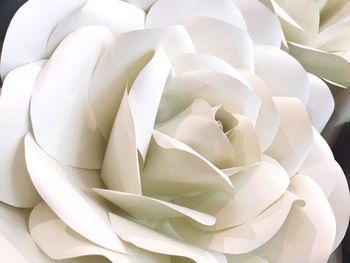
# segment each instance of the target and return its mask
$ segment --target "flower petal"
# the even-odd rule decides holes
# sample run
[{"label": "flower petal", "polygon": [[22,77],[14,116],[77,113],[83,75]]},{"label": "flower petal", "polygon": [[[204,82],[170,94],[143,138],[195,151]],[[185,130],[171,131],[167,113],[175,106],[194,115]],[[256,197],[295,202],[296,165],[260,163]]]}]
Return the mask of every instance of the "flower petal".
[{"label": "flower petal", "polygon": [[78,30],[69,35],[59,46],[44,67],[39,76],[32,96],[31,105],[31,115],[34,135],[40,146],[53,157],[66,164],[83,168],[97,169],[101,167],[103,155],[105,150],[105,142],[96,127],[95,120],[87,100],[89,82],[96,63],[101,53],[108,42],[111,38],[111,33],[102,27],[94,26],[90,26]]},{"label": "flower petal", "polygon": [[114,251],[125,252],[126,248],[122,243],[111,231],[109,227],[90,205],[78,190],[70,183],[65,174],[54,160],[49,157],[36,143],[29,133],[25,138],[25,154],[26,162],[29,173],[34,185],[43,199],[50,207],[67,225],[80,234],[90,240],[102,246]]},{"label": "flower petal", "polygon": [[93,25],[97,25],[105,27],[110,30],[114,37],[122,33],[134,30],[144,29],[144,25],[145,15],[144,11],[134,6],[119,0],[89,0],[85,5],[69,16],[64,18],[55,28],[51,34],[47,44],[47,52],[51,53],[64,38],[70,33],[82,27]]},{"label": "flower petal", "polygon": [[310,116],[310,119],[313,125],[318,132],[321,132],[327,123],[331,116],[333,112],[334,108],[334,100],[329,88],[323,81],[314,75],[310,74],[309,75],[310,89],[310,93],[307,105],[307,110]]},{"label": "flower petal", "polygon": [[292,180],[290,190],[305,201],[305,207],[294,207],[285,223],[279,232],[268,243],[257,250],[256,254],[262,256],[271,262],[326,262],[332,251],[335,234],[335,220],[331,209],[327,200],[321,190],[313,180],[305,176],[297,175]]},{"label": "flower petal", "polygon": [[108,188],[114,190],[118,190],[138,194],[142,194],[140,178],[139,165],[136,142],[135,127],[127,96],[127,92],[126,90],[114,122],[103,163],[101,173],[101,177]]},{"label": "flower petal", "polygon": [[158,0],[150,9],[146,18],[145,27],[148,28],[160,28],[183,23],[185,21],[195,17],[210,17],[218,19],[238,27],[245,30],[246,26],[242,15],[231,0],[221,0],[220,2],[213,0],[178,0],[175,2],[171,0]]},{"label": "flower petal", "polygon": [[233,1],[238,8],[242,14],[247,25],[248,32],[250,36],[255,44],[267,45],[271,46],[280,47],[281,43],[282,30],[277,16],[261,3],[258,1],[234,0]]},{"label": "flower petal", "polygon": [[313,139],[312,127],[307,113],[301,101],[295,98],[277,97],[274,99],[280,119],[280,125],[279,130],[273,142],[265,153],[278,161],[286,170],[290,176],[293,176],[299,169],[309,153],[312,147]]},{"label": "flower petal", "polygon": [[114,214],[110,213],[110,220],[113,227],[118,236],[124,240],[146,250],[164,254],[181,256],[193,259],[196,263],[226,263],[227,261],[224,255],[221,255],[217,253],[201,249],[195,246],[189,245],[184,242],[167,236],[150,229]]},{"label": "flower petal", "polygon": [[[99,246],[89,241],[71,229],[59,219],[49,207],[45,203],[40,203],[31,212],[29,220],[29,228],[32,237],[38,246],[49,256],[54,259],[59,260],[84,256],[92,262],[113,262],[111,263],[124,262],[128,263],[137,262],[152,262],[166,262],[164,256],[161,261],[161,256],[154,254],[151,257],[151,253],[145,251],[140,255],[127,255],[112,251]],[[94,255],[101,255],[109,260],[103,260],[105,259]],[[135,249],[135,253],[140,252]],[[154,258],[151,261],[150,258]],[[141,255],[142,259],[139,258]]]},{"label": "flower petal", "polygon": [[232,254],[241,254],[250,252],[264,244],[276,234],[283,224],[288,215],[293,203],[299,199],[295,196],[287,191],[285,194],[257,217],[241,225],[223,230],[217,231],[204,231],[194,227],[182,219],[172,219],[171,223],[177,233],[187,242],[203,248],[209,249],[223,253]]},{"label": "flower petal", "polygon": [[[175,26],[164,29],[135,31],[123,34],[114,41],[100,59],[95,69],[90,82],[89,93],[89,100],[92,106],[96,119],[97,125],[106,140],[108,139],[112,126],[126,86],[130,86],[138,74],[151,58],[155,50],[162,47],[170,60],[181,54],[194,52],[194,46],[186,30],[181,26]],[[135,43],[142,43],[142,45],[135,45]]]},{"label": "flower petal", "polygon": [[0,202],[0,236],[1,258],[2,261],[6,262],[27,263],[31,262],[44,263],[50,263],[52,262],[36,245],[33,240],[28,231],[28,216],[30,211],[27,209],[20,209],[9,206]]},{"label": "flower petal", "polygon": [[255,123],[260,106],[260,99],[252,90],[249,86],[234,77],[213,71],[191,71],[176,76],[169,81],[163,95],[158,111],[157,122],[163,122],[183,110],[192,103],[194,99],[203,99],[211,105],[214,106],[221,105],[228,111],[247,116],[252,123]]},{"label": "flower petal", "polygon": [[235,195],[229,199],[225,206],[221,207],[211,207],[209,212],[206,210],[202,212],[214,215],[217,219],[217,223],[212,227],[205,227],[199,226],[204,230],[220,230],[246,223],[257,216],[266,209],[283,195],[287,189],[289,184],[289,176],[279,164],[271,158],[265,156],[259,165],[236,174],[229,178],[235,187]]},{"label": "flower petal", "polygon": [[141,176],[143,192],[147,195],[164,195],[169,196],[201,191],[214,190],[221,190],[231,194],[233,191],[233,187],[227,176],[220,170],[186,145],[177,140],[157,131],[154,131],[146,161]]},{"label": "flower petal", "polygon": [[[256,74],[262,78],[270,89],[272,96],[298,97],[306,106],[309,94],[309,82],[307,73],[301,65],[289,54],[279,49],[272,47],[258,45],[260,46],[255,46],[255,54],[254,56],[255,60]],[[268,63],[268,68],[265,64]]]},{"label": "flower petal", "polygon": [[0,149],[0,183],[1,187],[0,196],[1,201],[17,207],[32,207],[39,202],[40,198],[35,189],[31,181],[25,166],[23,138],[29,131],[31,127],[29,116],[29,107],[31,95],[35,84],[36,79],[41,69],[43,61],[20,67],[8,74],[5,80],[2,90],[0,100],[0,128],[1,132],[0,141],[1,148]]},{"label": "flower petal", "polygon": [[248,34],[240,28],[216,19],[207,17],[196,17],[183,24],[189,33],[194,44],[197,52],[207,53],[215,56],[229,63],[234,67],[254,71],[253,46],[252,42]]},{"label": "flower petal", "polygon": [[94,191],[105,198],[124,210],[129,214],[133,216],[138,219],[161,219],[168,218],[187,217],[201,224],[207,225],[211,225],[215,224],[216,220],[213,216],[191,209],[178,205],[168,202],[153,198],[122,192],[95,188]]},{"label": "flower petal", "polygon": [[271,144],[274,138],[277,133],[279,124],[279,119],[277,111],[274,102],[273,102],[269,88],[262,79],[258,76],[247,71],[241,71],[242,74],[259,97],[261,101],[261,105],[255,126],[256,134],[259,140],[261,151],[264,152]]},{"label": "flower petal", "polygon": [[7,31],[2,50],[1,63],[1,73],[2,79],[13,69],[21,65],[43,59],[46,57],[46,47],[48,38],[55,27],[63,18],[73,12],[84,4],[88,0],[74,0],[70,1],[50,0],[34,0],[26,3],[20,8],[13,18]]},{"label": "flower petal", "polygon": [[327,143],[318,132],[314,131],[314,138],[313,147],[311,151],[300,170],[300,173],[313,179],[321,188],[328,200],[335,216],[336,222],[336,236],[333,248],[336,249],[344,237],[348,224],[350,213],[350,205],[345,205],[350,203],[349,193],[346,179],[344,174],[338,163],[334,159],[333,155]]},{"label": "flower petal", "polygon": [[149,143],[151,139],[157,112],[161,98],[171,67],[170,61],[162,48],[158,48],[151,60],[144,68],[137,77],[132,86],[128,97],[131,112],[134,120],[136,140],[137,149],[139,150],[144,160],[145,160]]},{"label": "flower petal", "polygon": [[289,42],[289,50],[290,54],[294,56],[305,68],[309,72],[317,76],[330,81],[334,82],[343,86],[350,86],[350,63],[343,58],[337,55],[319,50],[310,48],[299,44]]}]

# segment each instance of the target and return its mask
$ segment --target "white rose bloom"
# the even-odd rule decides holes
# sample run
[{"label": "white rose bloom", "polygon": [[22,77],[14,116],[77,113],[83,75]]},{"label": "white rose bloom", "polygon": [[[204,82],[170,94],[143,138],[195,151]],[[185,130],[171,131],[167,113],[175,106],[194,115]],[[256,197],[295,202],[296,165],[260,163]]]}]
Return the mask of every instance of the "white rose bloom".
[{"label": "white rose bloom", "polygon": [[0,102],[0,214],[0,236],[1,258],[3,262],[110,262],[199,262],[203,263],[246,262],[325,262],[343,238],[348,222],[350,206],[348,187],[343,173],[320,134],[333,110],[333,99],[326,85],[317,77],[309,73],[291,56],[280,49],[282,32],[277,16],[258,1],[233,0],[161,0],[157,1],[81,0],[30,0],[17,12],[8,29],[1,58],[1,72],[4,82]]},{"label": "white rose bloom", "polygon": [[332,84],[342,87],[350,87],[350,4],[349,0],[299,0],[295,1],[275,0],[260,0],[273,10],[278,14],[288,45],[289,52],[310,72],[322,78]]}]

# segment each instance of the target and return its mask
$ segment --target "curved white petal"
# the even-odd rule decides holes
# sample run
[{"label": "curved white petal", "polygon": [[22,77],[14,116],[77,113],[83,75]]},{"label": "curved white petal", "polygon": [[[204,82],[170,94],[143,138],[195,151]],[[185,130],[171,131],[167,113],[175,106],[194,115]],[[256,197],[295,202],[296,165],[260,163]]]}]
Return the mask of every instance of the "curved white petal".
[{"label": "curved white petal", "polygon": [[[349,39],[350,35],[349,31],[350,27],[350,20],[347,20],[349,21],[338,23],[336,24],[326,28],[323,30],[318,34],[316,44],[315,42],[315,47],[321,50],[331,52],[340,51],[349,49],[350,41]],[[350,5],[349,3],[348,8],[350,11]]]},{"label": "curved white petal", "polygon": [[163,122],[183,110],[192,103],[194,99],[203,99],[211,105],[214,106],[221,105],[227,110],[231,112],[247,116],[252,123],[255,124],[260,106],[260,99],[245,82],[242,82],[236,78],[219,72],[211,71],[191,71],[176,76],[169,81],[163,95],[158,111],[157,122]]},{"label": "curved white petal", "polygon": [[241,254],[250,252],[261,246],[269,240],[279,231],[288,215],[291,208],[294,202],[300,200],[295,196],[287,191],[284,195],[259,215],[253,219],[245,223],[238,226],[219,231],[204,231],[194,227],[190,224],[182,219],[172,219],[171,223],[177,233],[188,243],[223,253],[232,254]]},{"label": "curved white petal", "polygon": [[331,92],[328,86],[320,79],[314,75],[309,74],[310,91],[309,98],[307,104],[307,110],[310,116],[310,119],[313,125],[318,132],[321,132],[327,123],[331,116],[333,112],[334,108],[334,100]]},{"label": "curved white petal", "polygon": [[275,97],[274,100],[280,119],[280,126],[277,134],[273,142],[265,153],[278,161],[286,170],[290,176],[293,176],[299,169],[311,150],[313,142],[313,137],[312,126],[307,113],[301,101],[295,98]]},{"label": "curved white petal", "polygon": [[164,201],[154,198],[127,193],[103,189],[99,189],[95,188],[94,191],[105,198],[124,210],[129,214],[133,216],[138,219],[161,219],[183,217],[187,217],[201,224],[206,225],[214,225],[216,221],[215,217],[201,212],[178,205],[168,202]]},{"label": "curved white petal", "polygon": [[74,0],[70,1],[50,0],[32,0],[24,4],[15,15],[7,31],[2,50],[1,63],[1,75],[3,80],[8,72],[17,67],[24,64],[40,60],[46,57],[46,47],[48,38],[55,27],[62,19],[82,6],[88,0]]},{"label": "curved white petal", "polygon": [[1,260],[4,262],[28,263],[32,262],[41,263],[51,263],[52,261],[37,247],[29,233],[28,228],[28,218],[30,211],[27,209],[20,209],[9,206],[0,202],[0,238],[1,256]]},{"label": "curved white petal", "polygon": [[279,48],[281,44],[282,30],[277,16],[261,3],[258,1],[234,0],[233,1],[238,8],[242,14],[246,23],[248,32],[254,43],[257,44],[274,46]]},{"label": "curved white petal", "polygon": [[[218,199],[222,202],[227,202],[223,205],[218,205],[218,203],[211,203],[214,196],[201,195],[197,197],[180,198],[176,203],[180,201],[181,205],[202,211],[202,212],[214,215],[217,221],[215,225],[210,227],[196,225],[198,228],[209,231],[226,229],[235,226],[246,223],[257,216],[282,196],[287,190],[289,183],[289,176],[279,164],[271,158],[264,156],[260,164],[231,176],[230,179],[235,187],[235,194],[233,197],[228,195],[218,194]],[[252,203],[248,200],[254,200]]]},{"label": "curved white petal", "polygon": [[47,52],[51,53],[64,38],[70,33],[79,28],[91,25],[97,25],[105,27],[115,36],[129,31],[143,29],[144,25],[145,15],[144,11],[134,6],[119,0],[89,0],[85,5],[69,16],[64,18],[55,28],[53,32],[51,33],[47,43]]},{"label": "curved white petal", "polygon": [[148,146],[151,139],[157,112],[163,91],[165,87],[171,67],[170,61],[162,48],[158,48],[151,60],[138,75],[132,86],[128,97],[131,113],[133,117],[135,128],[135,132],[137,149],[139,150],[144,161],[146,158]]},{"label": "curved white petal", "polygon": [[58,216],[69,226],[80,234],[88,239],[109,249],[120,252],[125,252],[126,248],[118,238],[114,235],[109,227],[106,223],[96,212],[89,203],[77,189],[70,183],[65,174],[55,161],[48,156],[36,143],[29,133],[25,138],[25,155],[27,167],[31,178],[34,185],[43,199]]},{"label": "curved white petal", "polygon": [[[108,262],[116,263],[123,262],[128,263],[139,262],[156,263],[167,262],[166,256],[163,257],[159,255],[135,249],[134,254],[132,255],[127,255],[109,250],[99,246],[89,241],[71,229],[59,219],[49,207],[45,203],[40,203],[31,212],[29,220],[29,227],[32,238],[40,248],[42,250],[53,259],[59,260],[84,256],[96,256],[91,259],[87,257],[91,261],[99,262],[103,261],[103,258],[94,255],[100,255],[108,259]],[[140,256],[136,254],[140,252]]]},{"label": "curved white petal", "polygon": [[322,78],[336,83],[343,86],[350,86],[350,63],[343,58],[335,54],[330,53],[315,49],[302,45],[294,43],[289,43],[289,53],[295,57],[305,68],[309,72],[317,76]]},{"label": "curved white petal", "polygon": [[78,167],[96,169],[101,167],[103,155],[105,150],[105,142],[97,129],[95,120],[90,108],[87,97],[90,78],[96,63],[105,47],[111,39],[111,35],[109,31],[101,27],[95,26],[90,26],[78,30],[70,34],[60,45],[55,51],[40,73],[33,92],[31,103],[31,116],[34,135],[39,145],[53,157],[63,163]]},{"label": "curved white petal", "polygon": [[335,220],[331,209],[325,196],[322,191],[314,181],[306,176],[296,175],[291,182],[290,190],[305,201],[305,207],[294,207],[285,223],[279,232],[268,243],[257,250],[256,254],[260,255],[271,262],[282,262],[286,263],[299,262],[326,262],[332,251],[335,234]]},{"label": "curved white petal", "polygon": [[29,116],[29,107],[32,91],[34,87],[36,79],[42,67],[43,61],[20,67],[8,74],[3,85],[0,100],[0,128],[1,132],[0,141],[0,184],[1,188],[0,193],[0,200],[11,205],[19,207],[32,207],[39,202],[40,198],[35,189],[31,181],[25,166],[23,138],[29,131],[31,127]]},{"label": "curved white petal", "polygon": [[146,11],[147,10],[149,9],[151,5],[157,1],[158,0],[123,0],[125,1],[139,7],[140,8]]},{"label": "curved white petal", "polygon": [[256,134],[259,140],[260,146],[262,152],[266,150],[271,144],[274,138],[277,133],[279,125],[279,119],[276,107],[272,99],[271,94],[269,88],[262,79],[258,76],[250,72],[246,71],[241,71],[242,74],[247,81],[259,97],[260,97],[261,105],[255,126]]},{"label": "curved white petal", "polygon": [[217,57],[229,63],[234,67],[254,71],[253,46],[252,42],[248,34],[242,29],[219,20],[207,17],[196,17],[184,23],[185,27],[189,33],[193,42],[197,52],[207,53]]},{"label": "curved white petal", "polygon": [[[98,128],[106,139],[108,139],[114,120],[126,86],[130,86],[138,74],[149,61],[156,50],[162,46],[166,54],[171,60],[175,57],[182,54],[194,52],[194,46],[186,30],[181,26],[175,26],[164,29],[135,31],[123,34],[114,40],[114,41],[100,59],[95,69],[90,82],[89,93],[89,99],[95,115]],[[136,43],[142,43],[142,45],[134,44]]]},{"label": "curved white petal", "polygon": [[314,138],[313,147],[311,151],[300,170],[300,173],[313,179],[321,188],[328,200],[333,211],[336,221],[336,236],[333,248],[338,247],[346,232],[349,220],[350,212],[350,200],[347,181],[343,172],[338,163],[334,160],[333,155],[327,143],[318,132],[314,131]]},{"label": "curved white petal", "polygon": [[289,54],[275,47],[256,45],[255,48],[255,64],[256,74],[262,78],[270,89],[272,96],[280,96],[297,97],[306,105],[309,94],[309,82],[307,73],[301,65]]},{"label": "curved white petal", "polygon": [[165,196],[179,195],[185,193],[199,192],[210,190],[221,190],[229,193],[233,193],[233,187],[227,176],[220,170],[196,152],[186,145],[177,140],[157,131],[154,131],[144,168],[141,174],[142,186],[143,190],[146,195],[167,195]]},{"label": "curved white petal", "polygon": [[192,18],[201,16],[202,17],[208,17],[215,18],[236,26],[244,30],[247,28],[242,15],[231,0],[222,0],[219,2],[215,0],[179,0],[175,1],[169,0],[158,0],[150,9],[147,15],[145,25],[146,28],[155,28],[166,27],[172,25],[180,24]]},{"label": "curved white petal", "polygon": [[101,173],[101,177],[106,185],[109,189],[116,190],[138,194],[142,194],[141,184],[140,179],[139,164],[136,141],[135,128],[132,113],[131,113],[127,95],[127,91],[126,90],[114,122],[103,162]]},{"label": "curved white petal", "polygon": [[167,236],[148,228],[114,214],[110,213],[110,220],[113,228],[119,237],[126,241],[146,250],[152,251],[157,253],[180,256],[190,258],[199,263],[226,263],[227,261],[224,255],[199,248],[195,246],[187,244],[184,242]]}]

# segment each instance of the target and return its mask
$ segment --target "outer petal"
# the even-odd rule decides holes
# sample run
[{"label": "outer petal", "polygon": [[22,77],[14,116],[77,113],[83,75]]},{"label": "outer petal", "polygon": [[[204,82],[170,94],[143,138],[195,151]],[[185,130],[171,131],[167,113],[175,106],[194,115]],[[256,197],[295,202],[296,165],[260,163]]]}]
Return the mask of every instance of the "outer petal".
[{"label": "outer petal", "polygon": [[123,262],[127,263],[140,262],[155,263],[168,262],[166,256],[162,256],[155,254],[152,255],[148,252],[135,249],[133,255],[127,255],[119,253],[100,247],[93,243],[87,240],[71,229],[60,220],[48,206],[42,203],[35,207],[31,213],[29,220],[29,228],[32,237],[40,248],[48,255],[52,258],[58,260],[83,256],[88,256],[89,262],[104,262],[103,258],[95,256],[93,255],[100,255],[110,260],[108,262],[116,263]]},{"label": "outer petal", "polygon": [[232,0],[239,9],[242,14],[247,25],[248,32],[254,43],[257,44],[274,46],[279,48],[281,44],[282,30],[277,16],[261,3],[258,1]]},{"label": "outer petal", "polygon": [[304,106],[297,98],[288,98],[280,97],[274,99],[280,118],[280,128],[273,142],[265,153],[280,162],[282,166],[286,169],[290,176],[293,176],[299,169],[309,153],[311,149],[313,140],[312,127],[307,113],[304,108]]},{"label": "outer petal", "polygon": [[98,59],[107,43],[111,40],[111,35],[109,31],[101,27],[91,26],[76,31],[67,37],[60,45],[40,73],[32,96],[31,107],[31,115],[34,135],[40,146],[53,157],[66,164],[84,168],[88,168],[97,169],[101,167],[102,160],[105,149],[105,142],[96,127],[96,123],[87,100],[89,83],[92,72]]},{"label": "outer petal", "polygon": [[307,110],[310,116],[310,119],[313,125],[318,132],[321,132],[327,123],[331,116],[333,112],[334,108],[334,100],[329,88],[322,80],[315,76],[309,73],[310,90],[310,94],[309,99],[307,105]]},{"label": "outer petal", "polygon": [[199,192],[210,190],[221,190],[231,194],[233,191],[233,187],[227,176],[220,170],[186,145],[160,132],[154,131],[154,137],[151,141],[147,159],[141,175],[142,181],[142,187],[145,194],[150,195],[163,195],[167,196],[178,195],[185,193]]},{"label": "outer petal", "polygon": [[5,80],[0,99],[0,129],[1,133],[0,140],[0,183],[1,187],[0,194],[0,200],[13,206],[26,207],[31,207],[38,203],[40,198],[33,186],[25,166],[23,138],[31,128],[29,116],[29,107],[31,95],[35,84],[36,79],[41,69],[43,62],[37,62],[19,68],[11,72]]},{"label": "outer petal", "polygon": [[28,228],[27,224],[29,212],[27,209],[20,209],[11,207],[4,204],[0,202],[0,236],[1,258],[2,262],[30,263],[30,262],[43,263],[51,263],[52,261],[36,246],[28,232]]},{"label": "outer petal", "polygon": [[334,249],[339,245],[345,234],[349,222],[350,212],[350,199],[347,182],[344,174],[338,163],[334,160],[333,155],[326,141],[322,138],[323,137],[314,130],[314,136],[313,147],[311,151],[300,170],[300,173],[313,179],[321,188],[328,200],[335,216],[336,222],[336,236],[334,244]]},{"label": "outer petal", "polygon": [[254,71],[253,46],[252,42],[248,34],[240,28],[213,18],[203,17],[197,17],[184,23],[184,25],[189,33],[194,44],[197,52],[201,52],[213,55],[229,63],[234,67]]},{"label": "outer petal", "polygon": [[12,20],[7,32],[2,51],[1,62],[1,75],[3,79],[9,71],[21,65],[43,59],[46,57],[46,47],[48,38],[55,27],[64,17],[73,12],[84,4],[88,0],[74,0],[70,1],[50,0],[34,0],[28,2],[20,8]]},{"label": "outer petal", "polygon": [[278,233],[273,238],[270,242],[256,251],[257,254],[262,256],[272,262],[326,262],[332,251],[335,234],[335,220],[331,209],[327,200],[321,190],[313,180],[302,175],[298,175],[293,178],[292,183],[290,188],[296,195],[305,200],[305,207],[294,207],[284,225]]},{"label": "outer petal", "polygon": [[154,252],[179,256],[190,258],[199,263],[226,263],[227,261],[224,255],[223,255],[198,248],[198,247],[187,244],[184,242],[167,236],[123,218],[114,214],[110,214],[111,223],[117,235],[125,241],[129,242],[141,248]]},{"label": "outer petal", "polygon": [[[181,26],[175,26],[165,29],[136,31],[123,34],[115,40],[101,58],[96,66],[95,70],[90,82],[89,97],[96,119],[98,128],[106,139],[108,139],[116,114],[126,86],[131,86],[138,74],[151,58],[155,50],[162,47],[170,60],[179,55],[186,53],[194,52],[194,46],[186,30]],[[142,45],[135,45],[135,43],[142,43]]]},{"label": "outer petal", "polygon": [[[299,98],[306,105],[309,94],[309,82],[307,73],[301,65],[291,56],[287,53],[277,48],[266,46],[255,46],[255,60],[256,74],[262,78],[271,90],[272,96],[290,96]],[[269,66],[266,66],[267,62]]]},{"label": "outer petal", "polygon": [[79,28],[91,25],[97,25],[105,27],[111,31],[114,36],[116,36],[122,33],[134,30],[143,29],[144,25],[145,15],[144,11],[134,6],[119,0],[89,0],[84,6],[69,16],[64,18],[63,21],[59,23],[51,34],[47,44],[47,52],[51,53],[62,40],[70,33]]},{"label": "outer petal", "polygon": [[305,68],[309,72],[313,74],[326,80],[328,80],[347,87],[350,86],[350,63],[343,58],[337,55],[319,50],[310,48],[309,47],[293,43],[289,43],[289,50],[290,54],[294,56]]},{"label": "outer petal", "polygon": [[191,244],[223,253],[234,254],[240,254],[247,253],[261,246],[273,237],[280,229],[288,215],[293,204],[298,198],[294,195],[288,192],[286,192],[283,196],[268,208],[255,218],[245,223],[238,226],[219,231],[203,231],[195,228],[187,222],[181,219],[173,219],[171,222],[174,228],[185,241]]},{"label": "outer petal", "polygon": [[91,206],[87,200],[83,196],[77,188],[70,183],[65,174],[54,160],[53,160],[43,151],[39,147],[35,142],[32,136],[28,134],[25,139],[25,157],[28,170],[34,185],[44,200],[59,216],[66,224],[86,238],[102,246],[115,251],[126,252],[126,248],[118,238],[112,233],[110,228],[106,223]]},{"label": "outer petal", "polygon": [[169,0],[158,0],[151,8],[148,13],[145,24],[145,28],[153,28],[166,27],[172,25],[180,24],[192,18],[201,16],[202,17],[209,17],[216,18],[245,30],[246,26],[242,15],[231,0],[222,0],[219,2],[215,0],[179,0],[175,1]]}]

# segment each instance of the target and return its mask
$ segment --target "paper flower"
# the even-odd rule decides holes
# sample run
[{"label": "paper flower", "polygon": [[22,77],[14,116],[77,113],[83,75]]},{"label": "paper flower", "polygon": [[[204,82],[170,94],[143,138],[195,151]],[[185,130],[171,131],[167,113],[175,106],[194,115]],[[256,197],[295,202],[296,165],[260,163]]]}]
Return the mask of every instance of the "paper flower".
[{"label": "paper flower", "polygon": [[31,0],[18,11],[10,25],[4,44],[0,69],[5,82],[0,101],[0,200],[8,205],[0,205],[0,246],[8,262],[49,262],[53,260],[96,255],[103,257],[82,257],[77,262],[102,262],[104,257],[112,262],[253,262],[325,262],[343,238],[349,218],[349,195],[345,177],[326,143],[319,134],[332,112],[333,100],[327,87],[320,79],[306,72],[294,58],[280,49],[282,32],[277,17],[258,1],[204,0],[176,0],[142,1],[94,0],[87,1]]},{"label": "paper flower", "polygon": [[273,10],[277,13],[280,19],[284,34],[288,41],[288,48],[290,53],[310,72],[337,86],[346,87],[350,87],[350,2],[347,0],[321,0],[317,1],[313,0],[288,1],[280,0],[263,1]]}]

